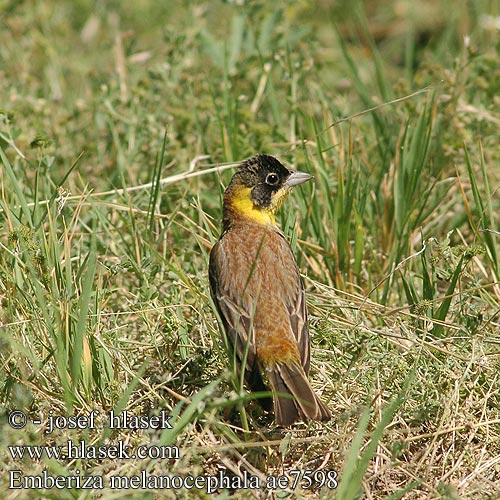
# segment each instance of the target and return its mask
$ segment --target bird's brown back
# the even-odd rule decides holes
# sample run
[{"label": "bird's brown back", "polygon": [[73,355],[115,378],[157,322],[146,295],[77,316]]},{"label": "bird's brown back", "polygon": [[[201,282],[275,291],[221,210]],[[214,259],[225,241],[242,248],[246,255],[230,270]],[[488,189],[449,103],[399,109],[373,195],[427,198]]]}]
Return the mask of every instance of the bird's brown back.
[{"label": "bird's brown back", "polygon": [[[299,271],[290,246],[281,232],[275,227],[257,224],[243,220],[235,223],[233,219],[232,228],[225,232],[212,251],[210,266],[211,281],[215,301],[222,315],[227,330],[251,327],[254,336],[255,354],[258,358],[264,357],[267,363],[274,361],[278,362],[297,361],[308,371],[309,363],[309,340],[304,293]],[[242,322],[237,316],[242,316],[247,319]]]}]

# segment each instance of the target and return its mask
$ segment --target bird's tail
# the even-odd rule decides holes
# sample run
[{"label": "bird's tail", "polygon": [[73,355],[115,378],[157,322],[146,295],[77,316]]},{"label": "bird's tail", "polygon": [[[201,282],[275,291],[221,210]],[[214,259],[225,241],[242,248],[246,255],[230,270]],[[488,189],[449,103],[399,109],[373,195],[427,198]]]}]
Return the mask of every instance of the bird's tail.
[{"label": "bird's tail", "polygon": [[268,372],[269,380],[272,388],[275,417],[277,424],[281,426],[286,426],[290,425],[298,420],[305,420],[309,419],[321,421],[330,420],[332,416],[330,411],[319,398],[310,385],[306,375],[302,366],[290,363],[291,364],[275,364]]}]

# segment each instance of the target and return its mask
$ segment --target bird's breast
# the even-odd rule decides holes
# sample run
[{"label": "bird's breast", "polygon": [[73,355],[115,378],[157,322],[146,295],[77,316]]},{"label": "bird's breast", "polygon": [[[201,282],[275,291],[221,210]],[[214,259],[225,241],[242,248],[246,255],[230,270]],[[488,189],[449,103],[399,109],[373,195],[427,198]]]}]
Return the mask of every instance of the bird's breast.
[{"label": "bird's breast", "polygon": [[295,360],[299,358],[297,346],[290,322],[290,309],[295,304],[302,287],[296,261],[289,245],[281,233],[272,229],[265,229],[251,225],[245,225],[239,228],[227,231],[220,242],[224,263],[224,280],[232,284],[231,289],[238,304],[252,318],[251,323],[254,331],[258,359],[273,362],[284,362],[291,359]]}]

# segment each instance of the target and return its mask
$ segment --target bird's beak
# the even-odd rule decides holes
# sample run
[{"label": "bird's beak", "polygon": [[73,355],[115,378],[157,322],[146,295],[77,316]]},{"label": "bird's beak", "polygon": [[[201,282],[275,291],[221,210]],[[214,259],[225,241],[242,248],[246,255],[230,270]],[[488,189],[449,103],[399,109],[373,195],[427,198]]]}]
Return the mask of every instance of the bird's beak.
[{"label": "bird's beak", "polygon": [[313,178],[313,176],[307,173],[299,171],[289,171],[291,172],[289,176],[286,181],[286,186],[290,188],[292,188],[303,183],[304,183]]}]

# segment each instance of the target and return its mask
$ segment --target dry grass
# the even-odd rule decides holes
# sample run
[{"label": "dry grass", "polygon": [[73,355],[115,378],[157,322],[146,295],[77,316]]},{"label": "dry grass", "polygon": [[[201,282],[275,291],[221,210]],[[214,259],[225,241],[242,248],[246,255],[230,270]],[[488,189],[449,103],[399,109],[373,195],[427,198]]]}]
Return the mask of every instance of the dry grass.
[{"label": "dry grass", "polygon": [[[443,1],[423,6],[414,17],[410,2],[335,7],[243,5],[185,6],[143,2],[112,8],[70,2],[9,5],[2,16],[0,140],[2,168],[0,172],[0,318],[1,484],[9,500],[33,498],[206,498],[206,489],[110,489],[111,476],[153,475],[258,477],[261,489],[234,489],[235,498],[338,498],[473,499],[498,498],[500,478],[499,304],[498,137],[498,30],[490,28],[497,12],[486,1],[467,8]],[[208,251],[218,235],[221,191],[236,163],[262,150],[315,174],[315,182],[294,193],[281,217],[282,228],[291,240],[307,285],[312,339],[311,382],[335,415],[333,422],[300,424],[280,431],[246,393],[237,393],[209,299],[206,267]],[[179,458],[18,459],[8,446],[63,446],[70,440],[96,446],[128,445],[179,451]],[[33,475],[67,476],[76,472],[104,478],[105,489],[8,489],[10,469]],[[6,421],[11,410],[22,410],[30,420],[100,412],[95,429],[57,429],[48,436],[42,424],[14,430]],[[110,411],[149,416],[163,409],[172,417],[173,429],[109,429],[105,420]],[[327,475],[331,488],[286,487],[271,483],[295,470]],[[229,489],[219,488],[215,497],[229,497]]]}]

